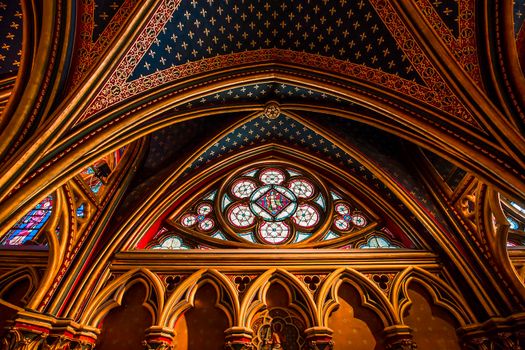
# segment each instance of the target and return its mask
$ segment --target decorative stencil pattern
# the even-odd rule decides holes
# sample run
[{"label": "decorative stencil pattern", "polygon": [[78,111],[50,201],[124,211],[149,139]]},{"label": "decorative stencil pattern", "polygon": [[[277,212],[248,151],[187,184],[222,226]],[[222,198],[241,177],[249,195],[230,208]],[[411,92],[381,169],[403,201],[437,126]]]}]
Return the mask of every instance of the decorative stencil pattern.
[{"label": "decorative stencil pattern", "polygon": [[426,16],[431,25],[438,35],[449,48],[457,60],[476,82],[481,83],[481,77],[478,59],[477,50],[476,34],[475,1],[467,0],[415,0],[424,16]]},{"label": "decorative stencil pattern", "polygon": [[15,0],[5,1],[0,1],[0,78],[16,74],[19,68],[22,54],[22,45],[23,19],[21,3]]},{"label": "decorative stencil pattern", "polygon": [[460,12],[459,9],[459,2],[465,0],[428,0],[433,8],[450,30],[451,30],[455,37],[459,37],[459,23],[458,16]]},{"label": "decorative stencil pattern", "polygon": [[246,85],[241,87],[229,89],[215,93],[187,103],[173,110],[179,112],[189,110],[193,108],[217,106],[235,103],[263,103],[274,100],[284,103],[323,103],[323,105],[333,105],[340,109],[350,108],[355,109],[359,107],[352,102],[339,98],[338,97],[311,89],[277,82],[261,82],[254,84]]},{"label": "decorative stencil pattern", "polygon": [[[161,85],[203,73],[253,63],[272,63],[279,62],[328,71],[380,85],[434,106],[474,126],[480,127],[449,88],[389,3],[377,0],[354,2],[329,0],[322,1],[323,6],[310,2],[309,8],[296,4],[312,11],[294,20],[301,25],[307,19],[318,18],[319,22],[327,27],[314,26],[318,43],[325,43],[327,36],[337,35],[344,36],[348,26],[353,28],[355,37],[350,37],[344,42],[352,45],[352,52],[346,51],[345,56],[331,52],[333,46],[328,44],[319,49],[316,44],[295,48],[295,42],[284,41],[282,45],[278,35],[282,31],[276,27],[290,25],[283,19],[274,29],[275,21],[268,19],[260,30],[261,36],[268,35],[279,42],[273,45],[267,44],[251,47],[242,46],[253,39],[242,36],[247,29],[233,21],[245,12],[248,29],[252,20],[247,14],[257,17],[258,10],[263,15],[262,9],[249,8],[250,1],[244,1],[240,4],[228,1],[228,11],[221,7],[222,2],[208,1],[209,9],[199,7],[201,11],[194,13],[199,2],[182,3],[180,10],[177,0],[166,0],[158,6],[156,13],[139,35],[96,98],[83,115],[84,119],[114,104]],[[377,45],[367,41],[378,35],[376,40],[384,46],[386,41],[398,43],[401,49],[396,45],[397,58],[386,62],[387,66],[375,66],[379,61],[374,59],[373,52]],[[173,47],[175,40],[183,40],[178,33],[173,32],[169,38],[164,36],[174,24],[182,34],[184,29],[182,21],[183,16],[187,21],[192,18],[191,28],[202,30],[203,37],[197,37],[196,31],[189,30],[181,45],[188,51],[189,59],[178,58]],[[208,53],[206,43],[216,35],[219,44],[219,34],[228,36],[223,45],[240,44],[241,48],[225,50],[218,52]],[[224,19],[232,25],[223,26],[225,33],[221,33],[221,26],[217,24],[219,32],[212,32],[202,18],[213,23],[211,10],[222,8]],[[390,31],[378,34],[380,25],[375,25],[375,12]],[[379,58],[380,52],[385,59],[394,52],[390,47],[381,46],[383,50],[374,52]],[[369,9],[359,21],[352,19],[356,12],[353,6],[358,6],[360,10]],[[336,31],[339,16],[348,16],[346,26],[341,25]],[[341,6],[352,6],[349,10],[338,15],[335,9]],[[296,35],[292,27],[283,34],[292,38]],[[360,63],[365,51],[370,61],[365,65]],[[281,18],[278,9],[269,14],[277,19]],[[263,7],[275,8],[275,2],[265,2]],[[330,12],[333,22],[329,22],[324,10]],[[254,42],[258,42],[259,30],[255,30]],[[182,17],[174,17],[174,13],[183,13]],[[418,62],[414,67],[408,62]],[[193,37],[194,42],[190,45],[189,40]],[[161,63],[152,63],[154,59]],[[169,41],[164,43],[161,38]]]},{"label": "decorative stencil pattern", "polygon": [[169,67],[216,56],[254,50],[275,48],[299,51],[346,60],[402,76],[407,79],[421,81],[408,60],[399,58],[404,55],[373,8],[368,1],[338,1],[334,0],[316,1],[303,1],[291,0],[286,2],[271,0],[260,1],[254,0],[215,0],[183,2],[172,15],[134,70],[128,80],[134,80],[138,78]]},{"label": "decorative stencil pattern", "polygon": [[92,40],[96,41],[110,22],[124,2],[124,0],[99,0],[94,2],[94,27],[92,36]]},{"label": "decorative stencil pattern", "polygon": [[91,0],[81,0],[79,10],[80,16],[78,45],[75,68],[73,72],[72,84],[77,85],[84,75],[109,45],[117,33],[128,18],[139,0],[117,0],[101,1],[95,2]]}]

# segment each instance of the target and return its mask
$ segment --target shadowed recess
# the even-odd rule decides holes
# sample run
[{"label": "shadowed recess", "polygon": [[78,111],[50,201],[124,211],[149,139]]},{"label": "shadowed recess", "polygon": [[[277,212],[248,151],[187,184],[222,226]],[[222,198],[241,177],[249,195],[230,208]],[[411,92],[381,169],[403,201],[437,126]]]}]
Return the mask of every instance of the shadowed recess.
[{"label": "shadowed recess", "polygon": [[461,349],[456,331],[459,325],[444,309],[435,306],[427,291],[418,285],[411,285],[408,294],[412,304],[405,314],[404,318],[404,322],[412,328],[415,342],[420,350],[427,350],[442,349],[457,350]]},{"label": "shadowed recess", "polygon": [[101,327],[102,328],[96,349],[101,350],[141,350],[144,348],[142,343],[146,329],[151,326],[151,313],[142,305],[146,296],[146,288],[140,283],[136,283],[127,291],[123,298],[122,305],[110,311],[107,316],[103,319]]},{"label": "shadowed recess", "polygon": [[384,349],[380,335],[383,329],[380,319],[371,311],[361,306],[360,293],[353,287],[345,282],[340,288],[338,292],[339,302],[339,308],[331,314],[328,321],[328,327],[333,330],[334,350],[380,350]]},{"label": "shadowed recess", "polygon": [[214,306],[217,299],[217,294],[214,288],[211,284],[207,284],[199,288],[195,297],[195,306],[186,312],[177,320],[175,328],[177,344],[177,350],[191,350],[195,349],[204,350],[222,350],[224,347],[224,331],[229,327],[227,318],[223,311]]}]

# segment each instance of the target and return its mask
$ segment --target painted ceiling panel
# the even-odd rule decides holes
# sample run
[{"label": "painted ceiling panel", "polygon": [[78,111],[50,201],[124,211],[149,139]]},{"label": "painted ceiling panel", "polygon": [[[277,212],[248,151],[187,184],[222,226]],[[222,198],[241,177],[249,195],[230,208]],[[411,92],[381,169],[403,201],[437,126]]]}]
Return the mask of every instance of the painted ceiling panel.
[{"label": "painted ceiling panel", "polygon": [[88,0],[81,0],[79,10],[81,19],[79,24],[77,46],[74,69],[71,81],[73,86],[78,84],[85,74],[94,64],[107,48],[131,14],[137,4],[138,0],[100,0],[96,1]]},{"label": "painted ceiling panel", "polygon": [[99,0],[94,2],[94,12],[93,16],[94,20],[94,26],[92,36],[92,41],[95,42],[99,37],[106,27],[111,21],[114,16],[126,0]]},{"label": "painted ceiling panel", "polygon": [[23,19],[21,3],[18,1],[0,1],[0,78],[5,78],[9,76],[16,75],[18,71],[22,54],[22,47]]},{"label": "painted ceiling panel", "polygon": [[517,36],[521,29],[525,20],[525,0],[514,0],[514,27],[515,35]]},{"label": "painted ceiling panel", "polygon": [[458,19],[460,12],[459,10],[460,2],[465,2],[465,0],[428,0],[436,12],[447,26],[451,30],[455,37],[459,37],[459,19]]},{"label": "painted ceiling panel", "polygon": [[282,103],[311,103],[315,104],[320,102],[324,105],[331,105],[336,106],[341,109],[352,108],[357,108],[354,103],[326,93],[320,92],[314,89],[308,88],[277,82],[261,82],[259,83],[247,85],[218,92],[187,103],[173,110],[180,112],[195,108],[225,105],[235,103],[263,103],[274,100]]},{"label": "painted ceiling panel", "polygon": [[169,18],[149,49],[135,68],[128,80],[133,80],[167,68],[220,55],[230,54],[252,50],[269,49],[273,48],[297,51],[336,58],[378,69],[412,80],[422,81],[372,6],[368,1],[339,1],[333,0],[300,2],[293,0],[284,2],[272,0],[259,1],[255,0],[232,1],[228,0],[212,0],[208,1],[183,1]]},{"label": "painted ceiling panel", "polygon": [[[305,3],[268,1],[255,4],[252,0],[236,2],[229,1],[181,2],[170,0],[159,4],[156,12],[137,37],[105,84],[80,118],[84,120],[109,107],[149,90],[206,73],[245,65],[264,64],[271,66],[278,63],[283,70],[285,65],[294,65],[324,72],[330,72],[384,87],[431,105],[478,128],[479,126],[450,89],[421,49],[390,3],[376,0],[354,2],[329,0],[319,2],[309,1]],[[410,62],[417,62],[417,74]]]}]

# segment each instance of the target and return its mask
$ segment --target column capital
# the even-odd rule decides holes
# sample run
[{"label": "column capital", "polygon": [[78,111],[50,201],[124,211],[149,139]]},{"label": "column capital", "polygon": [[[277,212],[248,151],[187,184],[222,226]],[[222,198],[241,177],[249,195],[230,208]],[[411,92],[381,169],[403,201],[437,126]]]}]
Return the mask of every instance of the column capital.
[{"label": "column capital", "polygon": [[492,318],[482,323],[469,325],[459,330],[464,348],[470,350],[487,350],[492,349],[496,345],[503,350],[522,350],[525,346],[525,314],[521,313],[505,318]]},{"label": "column capital", "polygon": [[254,350],[255,348],[252,343],[253,333],[251,329],[244,327],[231,327],[225,331],[225,341],[224,350]]},{"label": "column capital", "polygon": [[324,327],[312,327],[305,330],[306,341],[307,349],[310,350],[332,350],[334,346],[332,338],[333,332],[330,328]]},{"label": "column capital", "polygon": [[388,350],[413,350],[418,349],[413,339],[412,330],[411,328],[405,325],[393,325],[395,326],[390,326],[384,329],[385,341],[385,348]]},{"label": "column capital", "polygon": [[146,330],[145,339],[143,342],[143,344],[146,350],[173,350],[175,347],[174,343],[175,333],[173,329],[165,327],[156,326],[152,326]]}]

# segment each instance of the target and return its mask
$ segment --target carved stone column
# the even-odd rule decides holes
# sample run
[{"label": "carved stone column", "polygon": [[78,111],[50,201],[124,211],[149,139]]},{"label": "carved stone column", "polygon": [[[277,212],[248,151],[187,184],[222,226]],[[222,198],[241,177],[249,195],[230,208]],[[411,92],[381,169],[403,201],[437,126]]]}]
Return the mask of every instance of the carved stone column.
[{"label": "carved stone column", "polygon": [[225,331],[226,336],[225,337],[225,343],[224,350],[251,350],[255,349],[252,343],[253,333],[251,329],[242,327],[231,327]]},{"label": "carved stone column", "polygon": [[46,329],[30,325],[17,324],[14,326],[10,327],[7,334],[2,340],[1,350],[92,350],[94,347],[95,339],[74,339],[72,333],[52,334]]},{"label": "carved stone column", "polygon": [[333,331],[331,329],[324,327],[312,327],[305,330],[307,350],[332,350],[334,346],[332,338]]},{"label": "carved stone column", "polygon": [[[510,350],[521,350],[525,349],[519,344],[523,341],[523,337],[518,337],[517,333],[509,332],[501,332],[494,334],[489,334],[481,335],[467,339],[464,339],[462,345],[465,350],[491,350],[495,349]],[[522,339],[520,342],[520,338]]]},{"label": "carved stone column", "polygon": [[506,319],[500,318],[494,318],[487,321],[482,324],[470,325],[460,330],[463,348],[466,350],[491,350],[495,349],[508,350],[525,350],[525,314],[517,314]]},{"label": "carved stone column", "polygon": [[143,344],[146,350],[172,350],[176,348],[175,344],[175,334],[172,329],[155,326],[153,326],[146,331],[146,335]]},{"label": "carved stone column", "polygon": [[39,349],[44,342],[48,334],[46,332],[29,330],[13,326],[9,328],[7,333],[2,340],[2,350],[14,350],[18,349],[29,350],[35,350]]},{"label": "carved stone column", "polygon": [[385,336],[385,349],[390,350],[414,350],[418,348],[413,339],[412,332],[409,326],[403,325],[396,325],[385,328],[384,332]]}]

